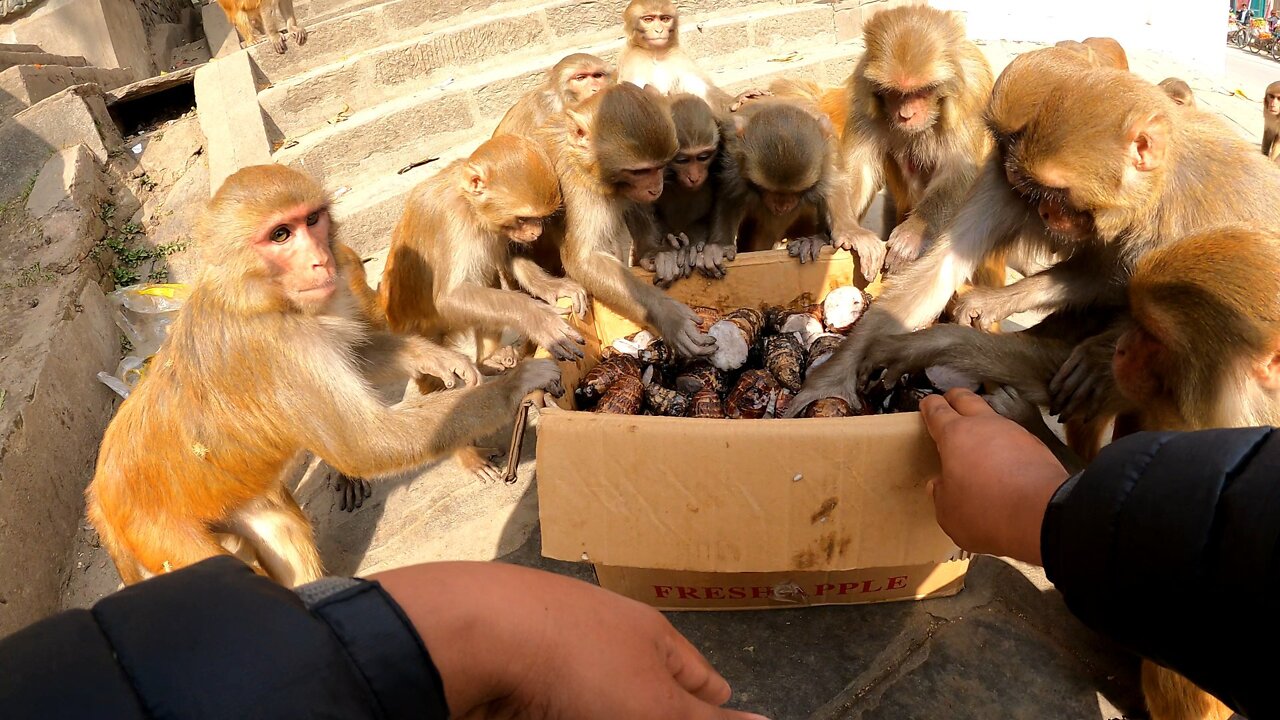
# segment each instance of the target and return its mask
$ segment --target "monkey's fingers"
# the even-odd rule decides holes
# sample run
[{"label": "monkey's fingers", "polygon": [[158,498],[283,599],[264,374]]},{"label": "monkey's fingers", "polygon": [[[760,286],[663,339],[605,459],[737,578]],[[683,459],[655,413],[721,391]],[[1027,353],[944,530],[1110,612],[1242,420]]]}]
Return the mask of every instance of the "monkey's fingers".
[{"label": "monkey's fingers", "polygon": [[640,259],[639,264],[642,269],[650,272],[654,272],[656,267],[656,256],[648,256]]}]

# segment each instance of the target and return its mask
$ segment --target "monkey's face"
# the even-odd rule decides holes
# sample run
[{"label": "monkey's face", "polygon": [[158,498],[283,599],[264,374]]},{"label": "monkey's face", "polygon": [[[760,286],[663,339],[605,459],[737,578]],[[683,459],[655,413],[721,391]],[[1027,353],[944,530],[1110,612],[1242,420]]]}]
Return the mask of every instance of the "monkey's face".
[{"label": "monkey's face", "polygon": [[1280,87],[1274,92],[1269,88],[1264,101],[1264,109],[1266,113],[1274,117],[1280,117]]},{"label": "monkey's face", "polygon": [[913,134],[925,131],[933,126],[939,115],[940,96],[937,87],[927,87],[906,91],[889,88],[881,88],[876,94],[883,105],[885,114],[892,127],[908,134]]},{"label": "monkey's face", "polygon": [[606,68],[595,66],[597,67],[581,67],[568,75],[563,84],[566,102],[571,105],[576,105],[581,103],[599,92],[611,82],[612,75]]},{"label": "monkey's face", "polygon": [[663,190],[663,177],[664,165],[634,167],[621,170],[614,184],[618,193],[631,201],[644,204],[652,203],[659,199]]},{"label": "monkey's face", "polygon": [[299,206],[266,219],[252,243],[253,249],[263,261],[272,279],[288,299],[304,311],[315,312],[331,298],[336,290],[337,268],[331,249],[329,236],[330,220],[327,207]]},{"label": "monkey's face", "polygon": [[511,241],[522,244],[529,244],[538,240],[542,233],[544,221],[543,217],[515,217],[511,222],[503,226],[503,231]]},{"label": "monkey's face", "polygon": [[670,45],[675,32],[676,18],[673,14],[666,12],[647,12],[637,18],[635,33],[641,44],[652,49],[665,49]]},{"label": "monkey's face", "polygon": [[1053,238],[1073,244],[1090,241],[1096,237],[1096,231],[1093,211],[1075,200],[1070,183],[1055,175],[1049,184],[1029,170],[1021,163],[1020,141],[1015,139],[1007,142],[1008,152],[1005,158],[1006,178],[1013,190],[1018,193],[1043,222],[1046,229]]},{"label": "monkey's face", "polygon": [[692,190],[698,189],[704,184],[708,177],[717,153],[717,146],[690,148],[681,148],[669,166],[677,181],[682,187]]}]

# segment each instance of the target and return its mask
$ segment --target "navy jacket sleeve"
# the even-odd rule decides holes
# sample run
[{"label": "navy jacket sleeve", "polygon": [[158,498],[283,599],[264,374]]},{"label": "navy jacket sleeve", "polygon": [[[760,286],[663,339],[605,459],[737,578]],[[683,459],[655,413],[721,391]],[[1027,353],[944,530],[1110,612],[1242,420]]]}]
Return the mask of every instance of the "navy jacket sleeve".
[{"label": "navy jacket sleeve", "polygon": [[219,557],[126,588],[100,601],[92,610],[73,610],[48,618],[0,641],[0,716],[7,718],[433,718],[448,718],[441,680],[422,642],[400,609],[377,583],[360,581],[322,598],[309,610],[296,594],[258,575],[232,557]]},{"label": "navy jacket sleeve", "polygon": [[1111,444],[1085,471],[1066,482],[1051,501],[1042,526],[1041,547],[1045,570],[1073,612],[1087,624],[1140,654],[1178,671],[1247,717],[1280,717],[1280,695],[1273,683],[1280,628],[1274,613],[1280,606],[1280,434],[1265,427],[1188,433],[1141,433]]}]

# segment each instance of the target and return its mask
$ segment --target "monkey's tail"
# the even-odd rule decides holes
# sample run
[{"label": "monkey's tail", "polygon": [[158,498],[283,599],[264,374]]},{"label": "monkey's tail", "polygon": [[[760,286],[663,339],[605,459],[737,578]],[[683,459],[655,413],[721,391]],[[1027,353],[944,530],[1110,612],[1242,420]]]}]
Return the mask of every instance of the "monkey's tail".
[{"label": "monkey's tail", "polygon": [[256,9],[257,3],[253,3],[253,8],[249,0],[218,0],[218,2],[239,34],[243,42],[247,44],[252,42],[256,38],[250,10]]}]

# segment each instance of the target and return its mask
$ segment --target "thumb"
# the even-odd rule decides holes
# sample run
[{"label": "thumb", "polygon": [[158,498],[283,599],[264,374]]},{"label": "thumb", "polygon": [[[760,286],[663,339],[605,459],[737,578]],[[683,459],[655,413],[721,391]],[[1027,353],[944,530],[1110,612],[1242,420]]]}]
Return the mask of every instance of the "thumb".
[{"label": "thumb", "polygon": [[943,396],[931,395],[920,401],[919,409],[927,430],[935,442],[939,442],[948,425],[962,418]]},{"label": "thumb", "polygon": [[678,704],[681,707],[675,708],[675,712],[660,716],[666,718],[674,717],[692,720],[770,720],[766,717],[755,713],[724,708],[699,700],[691,695],[683,694]]}]

